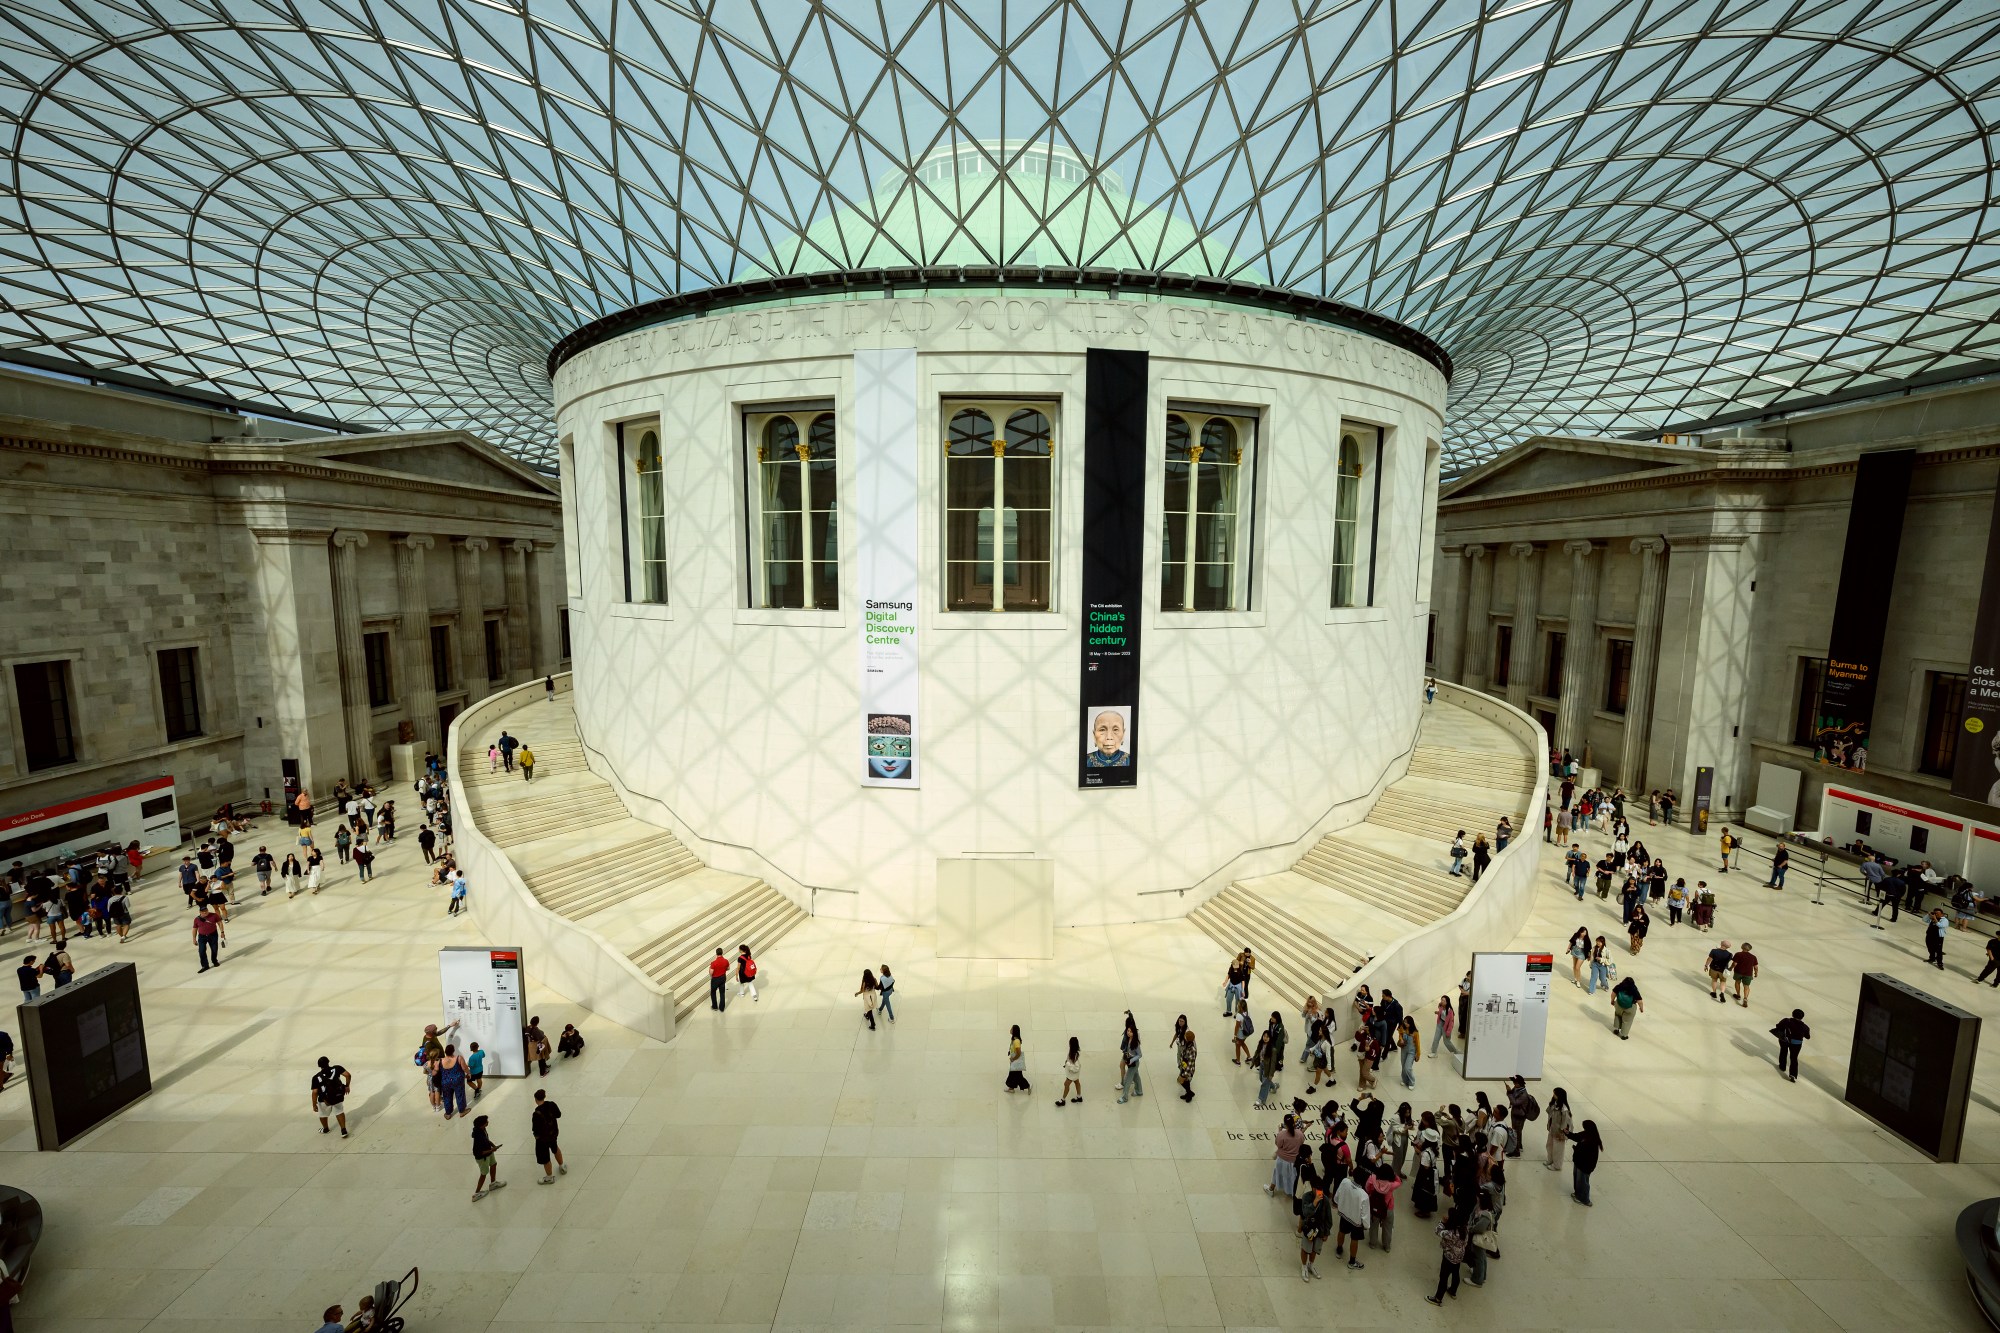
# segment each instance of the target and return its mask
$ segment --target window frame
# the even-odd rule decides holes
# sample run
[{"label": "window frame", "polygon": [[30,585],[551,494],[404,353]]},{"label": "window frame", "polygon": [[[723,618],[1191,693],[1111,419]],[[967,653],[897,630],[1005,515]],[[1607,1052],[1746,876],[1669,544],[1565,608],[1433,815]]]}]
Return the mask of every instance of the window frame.
[{"label": "window frame", "polygon": [[[814,399],[798,402],[737,404],[743,462],[744,566],[745,606],[749,611],[780,616],[802,614],[838,615],[842,606],[841,583],[844,567],[840,554],[839,513],[842,464],[840,411],[832,399]],[[770,511],[766,468],[798,468],[797,489],[800,509]],[[773,513],[798,515],[798,558],[773,561],[770,555],[770,519]],[[796,567],[800,589],[800,605],[772,605],[770,577],[774,563]],[[831,494],[826,509],[813,508],[813,462],[830,462]],[[807,451],[792,459],[768,456],[777,447],[768,436],[779,422],[788,422],[794,433],[791,449]],[[824,424],[831,436],[830,455],[813,456],[817,433]],[[819,556],[814,558],[813,515],[826,515]]]},{"label": "window frame", "polygon": [[[364,673],[371,711],[382,711],[397,707],[394,642],[391,631],[386,627],[371,629],[364,626],[362,636],[363,641]],[[378,655],[370,649],[371,640],[381,643],[381,651]],[[382,688],[379,694],[377,690],[378,676]]]},{"label": "window frame", "polygon": [[[1335,426],[1333,451],[1334,499],[1330,549],[1326,564],[1329,574],[1328,609],[1335,612],[1365,611],[1376,607],[1383,478],[1389,427],[1361,419],[1342,419]],[[1351,437],[1356,451],[1356,469],[1349,473],[1343,462]],[[1342,524],[1350,526],[1350,559],[1342,562]],[[1344,601],[1341,570],[1348,570]],[[1342,517],[1351,498],[1351,517]],[[1365,529],[1366,545],[1361,544]]]},{"label": "window frame", "polygon": [[[52,655],[38,654],[6,659],[9,708],[13,711],[16,769],[23,774],[51,772],[86,762],[87,758],[82,722],[78,705],[77,677],[81,654],[59,653]],[[62,683],[64,724],[59,735],[52,731],[52,738],[62,741],[56,754],[42,763],[32,762],[26,723],[28,714],[21,692],[20,670],[26,667],[57,668]]]},{"label": "window frame", "polygon": [[[635,606],[670,606],[668,527],[663,423],[656,416],[616,423],[620,485],[621,523],[624,545],[626,602]],[[626,468],[630,463],[632,482],[627,485]]]},{"label": "window frame", "polygon": [[[1604,674],[1604,691],[1601,701],[1601,711],[1616,716],[1623,717],[1629,715],[1631,674],[1634,662],[1635,639],[1607,635],[1605,639]],[[1619,647],[1624,649],[1621,671]]]},{"label": "window frame", "polygon": [[[999,393],[974,391],[940,393],[937,399],[941,466],[937,476],[940,614],[976,617],[999,613],[1024,616],[1049,616],[1059,613],[1063,570],[1061,537],[1064,398],[1060,393]],[[1023,413],[1039,413],[1045,426],[1046,506],[1025,511],[1007,505],[1007,437]],[[953,462],[991,462],[992,505],[976,508],[952,505]],[[1002,515],[1008,511],[1045,514],[1046,553],[1040,558],[1022,558],[1019,553],[1022,524],[1016,517],[1016,558],[1008,561]],[[954,514],[995,514],[986,558],[953,559]],[[986,583],[968,583],[967,588],[990,588],[989,605],[954,605],[952,588],[955,568],[985,563],[992,578]],[[982,413],[987,422],[992,453],[953,452],[954,426],[966,412]],[[1010,602],[1006,590],[1009,586],[1030,587],[1025,579],[1009,585],[1003,573],[1009,564],[1043,566],[1045,595],[1040,605],[1026,600]],[[977,517],[972,522],[972,549],[978,550]]]},{"label": "window frame", "polygon": [[431,624],[428,630],[431,653],[433,685],[434,693],[441,695],[450,693],[458,687],[460,674],[456,669],[454,647],[455,627],[449,622]]},{"label": "window frame", "polygon": [[1568,631],[1564,630],[1543,630],[1542,655],[1540,663],[1541,675],[1539,697],[1559,699],[1561,695],[1562,676],[1566,666]]},{"label": "window frame", "polygon": [[[199,644],[175,644],[156,648],[154,654],[155,682],[158,687],[162,730],[166,743],[174,744],[203,737],[206,733],[203,721],[204,697]],[[176,669],[178,688],[170,692],[166,666],[171,656],[179,663]],[[191,713],[192,727],[186,724]],[[181,725],[176,729],[177,714]]]},{"label": "window frame", "polygon": [[1494,658],[1491,679],[1492,688],[1503,690],[1508,688],[1511,682],[1511,664],[1514,627],[1511,623],[1495,624],[1492,637]]},{"label": "window frame", "polygon": [[482,616],[482,643],[485,654],[485,680],[490,685],[503,681],[506,675],[505,658],[504,626],[500,617]]},{"label": "window frame", "polygon": [[[1257,521],[1260,493],[1262,418],[1255,407],[1169,399],[1162,417],[1159,453],[1161,476],[1159,512],[1161,531],[1157,566],[1161,585],[1157,606],[1165,616],[1212,616],[1250,613],[1256,610]],[[1226,606],[1191,606],[1200,569],[1223,562],[1188,560],[1169,565],[1169,534],[1178,523],[1185,554],[1196,551],[1203,513],[1199,500],[1203,457],[1213,445],[1207,439],[1209,425],[1223,422],[1235,435],[1232,485],[1221,488],[1233,493],[1227,544],[1228,593]],[[1173,422],[1177,417],[1187,426],[1193,473],[1188,483],[1187,509],[1177,512],[1168,509],[1168,469],[1172,467]],[[1181,583],[1180,596],[1170,605],[1175,578]]]}]

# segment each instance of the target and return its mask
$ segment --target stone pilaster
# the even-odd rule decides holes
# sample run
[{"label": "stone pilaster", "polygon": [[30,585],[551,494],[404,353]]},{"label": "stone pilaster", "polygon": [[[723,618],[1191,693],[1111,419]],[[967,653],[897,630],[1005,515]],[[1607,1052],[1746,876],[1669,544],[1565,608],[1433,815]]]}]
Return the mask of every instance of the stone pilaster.
[{"label": "stone pilaster", "polygon": [[332,605],[346,737],[347,774],[350,784],[370,783],[376,779],[373,759],[371,703],[368,686],[357,551],[369,543],[366,532],[340,529],[332,534]]},{"label": "stone pilaster", "polygon": [[1468,597],[1464,629],[1464,641],[1461,683],[1472,689],[1483,690],[1487,688],[1491,664],[1490,606],[1495,564],[1490,558],[1493,549],[1483,545],[1468,545],[1463,549],[1468,568]]},{"label": "stone pilaster", "polygon": [[1660,626],[1666,575],[1665,540],[1655,536],[1634,539],[1630,549],[1641,558],[1633,649],[1626,718],[1617,780],[1635,795],[1648,790],[1645,766],[1660,645]]},{"label": "stone pilaster", "polygon": [[503,548],[503,562],[507,607],[508,684],[517,684],[529,679],[533,669],[532,634],[527,556],[534,546],[531,540],[519,539],[507,543]]},{"label": "stone pilaster", "polygon": [[252,526],[256,560],[250,609],[269,683],[263,716],[271,723],[245,735],[245,757],[251,773],[245,785],[250,791],[279,786],[282,759],[298,759],[304,788],[322,797],[347,767],[339,650],[336,639],[329,528]]},{"label": "stone pilaster", "polygon": [[1646,769],[1650,781],[1677,789],[1685,808],[1691,808],[1697,767],[1714,768],[1713,810],[1731,810],[1746,792],[1745,772],[1749,741],[1739,733],[1747,704],[1752,634],[1752,585],[1759,569],[1756,536],[1745,533],[1707,533],[1672,537],[1662,598],[1659,664]]},{"label": "stone pilaster", "polygon": [[529,542],[523,556],[529,632],[529,674],[531,678],[552,673],[557,658],[553,620],[554,597],[545,583],[552,564],[545,556],[553,549],[552,544],[544,542]]},{"label": "stone pilaster", "polygon": [[1540,546],[1532,542],[1516,542],[1509,547],[1516,564],[1516,588],[1507,700],[1516,707],[1525,709],[1531,687],[1540,684],[1532,679],[1539,658],[1539,592],[1541,575]]},{"label": "stone pilaster", "polygon": [[426,552],[434,546],[435,539],[427,534],[410,534],[397,541],[395,548],[403,694],[405,711],[414,728],[419,745],[439,754],[442,750],[430,639],[430,615],[425,567]]},{"label": "stone pilaster", "polygon": [[1448,546],[1441,549],[1435,570],[1432,594],[1435,623],[1432,668],[1437,678],[1462,683],[1467,580],[1470,563],[1462,546]]},{"label": "stone pilaster", "polygon": [[485,619],[482,574],[482,554],[490,545],[487,538],[473,536],[455,539],[453,543],[454,569],[458,600],[457,640],[459,647],[459,682],[465,690],[467,707],[490,692],[484,634]]},{"label": "stone pilaster", "polygon": [[1571,750],[1581,762],[1587,763],[1588,724],[1592,715],[1596,670],[1596,632],[1601,548],[1587,540],[1571,540],[1563,545],[1571,564],[1571,590],[1565,648],[1554,745]]}]

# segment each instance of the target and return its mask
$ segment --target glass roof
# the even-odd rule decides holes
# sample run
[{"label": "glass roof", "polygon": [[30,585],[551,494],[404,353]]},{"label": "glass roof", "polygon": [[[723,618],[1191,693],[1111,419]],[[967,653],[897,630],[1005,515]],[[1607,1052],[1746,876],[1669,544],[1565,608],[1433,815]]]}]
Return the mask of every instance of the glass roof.
[{"label": "glass roof", "polygon": [[653,0],[0,0],[0,117],[10,138],[0,186],[0,357],[41,358],[379,427],[467,426],[536,463],[552,456],[545,357],[555,340],[591,319],[647,300],[762,274],[892,263],[1097,264],[1216,274],[1322,295],[1410,323],[1454,358],[1446,448],[1463,467],[1532,432],[1621,433],[1978,366],[1999,356],[1994,157],[2000,114],[2000,5],[1990,0],[1215,0],[1191,6],[1082,0],[842,0],[684,4]]}]

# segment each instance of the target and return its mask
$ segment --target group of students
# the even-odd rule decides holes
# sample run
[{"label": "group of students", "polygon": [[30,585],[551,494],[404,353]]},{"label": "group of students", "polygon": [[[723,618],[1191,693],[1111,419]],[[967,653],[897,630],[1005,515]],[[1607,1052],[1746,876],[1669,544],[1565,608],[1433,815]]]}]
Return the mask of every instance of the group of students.
[{"label": "group of students", "polygon": [[[1393,1053],[1399,1060],[1402,1086],[1414,1089],[1416,1068],[1424,1053],[1418,1021],[1386,987],[1378,1000],[1364,983],[1350,1000],[1353,1025],[1346,1044],[1355,1063],[1358,1088],[1365,1090],[1376,1087],[1377,1073]],[[1224,1004],[1229,1006],[1235,1049],[1232,1063],[1251,1065],[1260,1075],[1256,1103],[1267,1106],[1284,1070],[1289,1033],[1281,1012],[1272,1010],[1253,1050],[1249,1043],[1255,1027],[1248,1006],[1248,975],[1233,964],[1224,988]],[[1308,995],[1300,1013],[1308,1096],[1316,1092],[1322,1081],[1330,1088],[1337,1083],[1335,1051],[1340,1032],[1338,1017],[1330,1006],[1322,1007],[1316,995]],[[1452,1038],[1456,1011],[1449,996],[1439,998],[1431,1052],[1458,1052]]]},{"label": "group of students", "polygon": [[132,924],[128,892],[144,860],[136,840],[121,852],[107,847],[93,856],[76,858],[56,874],[28,871],[20,860],[12,863],[0,888],[0,932],[14,923],[14,900],[19,899],[22,918],[28,926],[27,941],[39,940],[46,925],[49,939],[60,947],[67,943],[72,922],[84,937],[116,935],[123,942]]}]

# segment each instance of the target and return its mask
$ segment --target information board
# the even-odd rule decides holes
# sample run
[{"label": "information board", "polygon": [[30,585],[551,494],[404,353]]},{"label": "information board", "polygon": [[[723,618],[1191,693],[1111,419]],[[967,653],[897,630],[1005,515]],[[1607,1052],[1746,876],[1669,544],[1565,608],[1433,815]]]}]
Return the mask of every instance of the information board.
[{"label": "information board", "polygon": [[122,962],[94,971],[19,1007],[24,1054],[39,1150],[56,1151],[151,1091],[150,1071],[135,963]]},{"label": "information board", "polygon": [[1939,1161],[1958,1161],[1981,1027],[1980,1018],[1885,974],[1863,974],[1845,1092],[1845,1101]]},{"label": "information board", "polygon": [[445,1022],[458,1021],[458,1031],[444,1039],[464,1055],[475,1041],[486,1055],[485,1077],[523,1077],[528,1072],[522,1037],[527,1022],[523,1010],[523,954],[519,948],[449,947],[438,950]]},{"label": "information board", "polygon": [[1543,1069],[1553,954],[1482,952],[1473,954],[1472,988],[1463,1073],[1467,1079],[1541,1078]]}]

